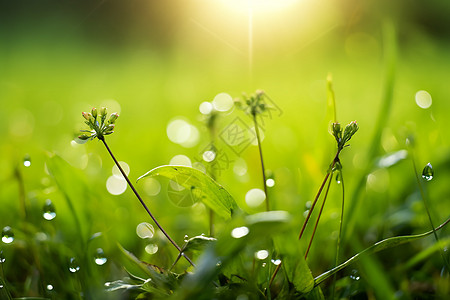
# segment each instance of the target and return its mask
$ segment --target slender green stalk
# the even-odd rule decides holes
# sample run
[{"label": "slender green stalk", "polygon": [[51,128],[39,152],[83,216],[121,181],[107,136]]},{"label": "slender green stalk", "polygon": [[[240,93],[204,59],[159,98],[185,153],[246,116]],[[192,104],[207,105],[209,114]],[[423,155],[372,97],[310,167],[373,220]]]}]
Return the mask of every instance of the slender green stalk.
[{"label": "slender green stalk", "polygon": [[339,156],[340,152],[343,149],[338,149],[338,150],[328,171],[316,195],[311,207],[308,212],[308,214],[303,225],[299,235],[299,240],[300,240],[308,223],[311,216],[312,212],[323,189],[334,167],[339,160]]},{"label": "slender green stalk", "polygon": [[137,198],[148,214],[157,226],[166,237],[171,243],[178,251],[191,265],[195,267],[195,265],[189,257],[182,252],[182,250],[163,228],[150,211],[149,209],[131,182],[126,174],[113,154],[111,150],[103,137],[98,137],[103,143],[118,168]]},{"label": "slender green stalk", "polygon": [[331,177],[329,178],[327,187],[325,193],[322,205],[320,209],[319,214],[316,220],[316,221],[311,238],[306,251],[305,254],[305,260],[306,260],[314,237],[316,232],[321,215],[323,211],[324,207],[328,194],[333,176],[333,173],[331,173]]},{"label": "slender green stalk", "polygon": [[261,142],[258,124],[257,121],[256,113],[252,113],[254,123],[257,140],[260,158],[261,165],[262,171],[262,175],[264,191],[266,197],[265,202],[266,200],[266,211],[270,211],[269,195],[268,194],[267,187],[265,170],[263,156]]},{"label": "slender green stalk", "polygon": [[[344,178],[342,172],[342,170],[340,170],[340,182],[342,186],[342,198],[341,215],[340,220],[339,233],[337,243],[336,252],[335,263],[335,267],[337,267],[339,262],[340,249],[341,239],[342,239],[343,225],[344,211],[345,197]],[[333,278],[332,289],[332,294],[331,299],[334,299],[335,295],[336,275],[338,274],[334,274]]]},{"label": "slender green stalk", "polygon": [[[420,179],[416,166],[413,151],[412,149],[410,152],[414,171],[417,182],[422,198],[424,205],[433,233],[434,236],[437,243],[439,243],[439,238],[436,232],[429,209],[427,204],[428,200],[426,194],[422,185]],[[440,253],[445,265],[450,272],[450,265],[449,263],[445,257],[441,248],[440,249]]]},{"label": "slender green stalk", "polygon": [[281,267],[282,263],[281,261],[277,266],[275,270],[274,271],[273,275],[272,275],[270,280],[269,283],[269,288],[270,288],[275,278]]}]

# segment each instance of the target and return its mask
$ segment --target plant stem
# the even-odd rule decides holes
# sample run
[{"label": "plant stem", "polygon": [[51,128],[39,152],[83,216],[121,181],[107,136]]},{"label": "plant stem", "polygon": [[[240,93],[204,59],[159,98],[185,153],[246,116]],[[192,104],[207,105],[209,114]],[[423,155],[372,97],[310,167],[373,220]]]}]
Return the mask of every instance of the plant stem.
[{"label": "plant stem", "polygon": [[[340,170],[340,178],[342,186],[342,203],[341,210],[340,225],[338,238],[337,243],[336,255],[335,260],[335,267],[337,267],[339,262],[340,247],[342,235],[344,212],[344,203],[345,197],[344,180],[342,170]],[[335,293],[336,278],[337,274],[334,274],[333,279],[332,290],[332,294],[331,299],[334,299]]]},{"label": "plant stem", "polygon": [[261,142],[258,124],[257,121],[256,113],[252,114],[254,123],[257,140],[257,144],[258,144],[260,158],[262,171],[262,175],[264,191],[266,197],[265,202],[266,200],[266,211],[270,211],[269,195],[268,194],[266,181],[266,177],[264,164],[262,150]]},{"label": "plant stem", "polygon": [[323,211],[324,206],[327,198],[331,183],[333,177],[333,173],[332,172],[327,174],[331,174],[331,176],[328,182],[327,188],[326,189],[325,194],[321,208],[315,224],[311,238],[305,254],[305,260],[306,260],[314,237],[316,232],[321,215]]},{"label": "plant stem", "polygon": [[342,150],[343,149],[338,149],[338,150],[329,169],[317,193],[310,209],[303,225],[301,231],[299,235],[299,240],[300,240],[303,234],[307,224],[308,223],[313,210],[322,191],[328,178],[332,171],[335,165],[339,160],[339,155]]},{"label": "plant stem", "polygon": [[271,277],[269,284],[269,288],[270,288],[277,274],[281,267],[282,263],[281,261],[277,266],[272,276]]},{"label": "plant stem", "polygon": [[123,176],[134,193],[148,214],[157,226],[166,237],[178,251],[191,265],[195,267],[195,265],[190,258],[183,253],[182,250],[163,228],[150,211],[149,209],[131,182],[126,174],[113,154],[111,150],[104,139],[99,137],[99,138],[103,143]]}]

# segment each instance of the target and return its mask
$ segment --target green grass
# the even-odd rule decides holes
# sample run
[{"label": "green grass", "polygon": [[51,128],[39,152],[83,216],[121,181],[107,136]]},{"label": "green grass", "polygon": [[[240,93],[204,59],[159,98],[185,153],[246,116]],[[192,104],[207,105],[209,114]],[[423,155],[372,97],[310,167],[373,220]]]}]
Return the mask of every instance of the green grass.
[{"label": "green grass", "polygon": [[[284,299],[312,289],[316,277],[334,268],[342,200],[341,187],[332,181],[327,201],[307,261],[302,260],[309,240],[297,241],[307,202],[313,200],[336,150],[334,138],[328,133],[326,75],[332,72],[338,122],[357,120],[361,128],[340,156],[345,176],[345,213],[339,258],[341,263],[377,242],[390,237],[419,234],[430,230],[430,223],[409,156],[388,167],[379,167],[378,160],[388,154],[407,149],[406,137],[415,137],[414,159],[419,171],[430,161],[436,175],[427,185],[427,201],[434,226],[443,223],[449,216],[450,143],[447,135],[449,106],[446,80],[450,60],[448,43],[419,29],[419,24],[408,28],[408,18],[393,10],[392,32],[396,31],[395,77],[386,65],[390,56],[385,54],[386,38],[379,12],[366,21],[347,27],[341,22],[322,35],[318,34],[328,23],[320,19],[311,22],[311,39],[307,34],[270,36],[255,32],[254,64],[250,83],[246,57],[236,53],[192,25],[182,27],[167,44],[153,35],[150,42],[132,38],[122,43],[109,42],[106,33],[99,42],[82,30],[95,28],[95,18],[77,28],[80,20],[76,15],[39,22],[7,20],[8,30],[1,28],[0,67],[0,130],[2,137],[0,144],[0,229],[11,226],[15,240],[9,244],[0,241],[4,259],[0,271],[0,298],[39,297],[53,299],[119,299],[135,297],[144,290],[159,297],[159,292],[173,292],[173,298],[208,297],[215,292],[223,298],[247,294],[249,298]],[[111,113],[120,105],[116,131],[106,139],[117,158],[130,166],[131,182],[151,169],[168,163],[177,154],[187,155],[193,162],[212,139],[198,111],[199,104],[224,91],[237,98],[244,92],[250,93],[261,87],[283,112],[266,121],[263,133],[264,164],[275,180],[275,185],[268,188],[271,211],[286,211],[289,215],[258,214],[266,211],[265,203],[252,208],[245,203],[246,191],[262,187],[258,146],[252,145],[237,157],[218,137],[216,146],[225,150],[233,160],[242,159],[247,164],[247,175],[236,176],[232,164],[214,176],[216,181],[228,191],[240,209],[229,221],[217,215],[214,219],[216,242],[210,244],[198,238],[199,248],[188,252],[198,269],[181,259],[169,270],[179,254],[157,229],[152,239],[143,240],[136,235],[137,224],[151,221],[129,188],[118,197],[107,192],[106,183],[114,164],[100,141],[93,141],[83,145],[72,145],[71,141],[83,126],[81,112],[106,104]],[[448,274],[440,253],[448,258],[448,225],[437,232],[439,245],[432,235],[368,256],[336,273],[335,296],[351,297],[442,298],[449,292]],[[169,198],[169,181],[158,177],[162,191],[154,196],[147,194],[145,179],[136,182],[136,188],[156,218],[181,248],[186,234],[190,239],[210,231],[209,212],[205,206],[177,207]],[[168,122],[181,116],[199,129],[199,143],[187,149],[170,141],[166,133]],[[105,292],[105,283],[124,279],[128,272],[142,279],[152,278],[156,284],[139,290]],[[231,113],[220,114],[216,123],[218,134],[237,117],[251,125],[252,119],[236,109]],[[413,98],[418,90],[426,90],[434,97],[430,109],[420,109]],[[358,32],[367,33],[374,48],[351,47],[351,39]],[[50,221],[43,219],[43,208],[48,198],[55,205],[56,218]],[[244,226],[254,230],[242,239],[230,239],[232,229]],[[108,262],[98,266],[94,260],[98,247],[103,250]],[[332,280],[327,278],[320,286],[326,298],[331,294]],[[71,257],[77,259],[80,268],[75,274],[69,271]],[[269,256],[259,261],[254,254],[261,250],[269,250]],[[148,244],[158,245],[158,251],[152,255],[144,250]],[[283,263],[276,275],[272,260],[281,259]],[[165,269],[162,273],[146,265],[142,261]],[[131,285],[143,284],[137,277],[126,282]],[[222,258],[222,269],[214,269],[218,257]],[[25,167],[22,162],[28,154],[32,165]],[[312,222],[305,231],[311,237]],[[338,8],[330,6],[327,16]],[[309,296],[319,298],[321,291]],[[317,207],[311,218],[317,217]]]}]

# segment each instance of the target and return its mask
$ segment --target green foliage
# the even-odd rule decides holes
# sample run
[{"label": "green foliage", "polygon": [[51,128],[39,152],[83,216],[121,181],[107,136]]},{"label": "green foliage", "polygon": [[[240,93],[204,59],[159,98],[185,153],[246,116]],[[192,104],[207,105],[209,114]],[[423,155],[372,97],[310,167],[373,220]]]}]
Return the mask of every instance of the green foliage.
[{"label": "green foliage", "polygon": [[229,219],[237,206],[231,195],[219,184],[203,172],[190,167],[180,166],[161,166],[151,170],[138,178],[138,180],[147,177],[163,176],[175,182],[188,190],[194,203],[200,200],[218,215],[224,218]]}]

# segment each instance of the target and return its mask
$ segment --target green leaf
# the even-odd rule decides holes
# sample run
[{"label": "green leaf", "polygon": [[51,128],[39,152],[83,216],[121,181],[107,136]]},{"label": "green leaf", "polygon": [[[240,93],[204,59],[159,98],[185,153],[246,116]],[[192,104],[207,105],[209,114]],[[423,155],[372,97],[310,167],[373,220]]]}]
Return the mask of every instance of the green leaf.
[{"label": "green leaf", "polygon": [[209,245],[217,241],[217,239],[212,237],[207,237],[203,235],[199,235],[201,236],[196,236],[185,240],[185,243],[182,248],[182,252],[203,250],[205,248]]},{"label": "green leaf", "polygon": [[[316,287],[325,280],[349,265],[360,259],[364,255],[368,255],[390,248],[416,240],[427,236],[435,232],[431,230],[421,234],[413,235],[392,237],[378,242],[362,251],[358,253],[349,259],[345,262],[334,268],[318,276],[314,279]],[[450,217],[442,224],[435,229],[435,231],[440,230],[442,228],[450,222]]]},{"label": "green leaf", "polygon": [[162,176],[174,181],[189,191],[192,198],[193,202],[201,201],[210,208],[217,214],[227,219],[231,217],[232,212],[237,208],[236,202],[228,192],[219,184],[210,177],[202,172],[193,168],[184,166],[160,166],[139,177],[138,180],[148,177]]},{"label": "green leaf", "polygon": [[297,236],[283,235],[274,238],[274,244],[278,253],[281,257],[282,263],[282,268],[285,270],[286,276],[290,282],[294,285],[295,289],[303,295],[312,291],[314,287],[314,279],[311,271],[302,254],[304,251],[301,247],[299,242],[291,243],[286,243],[286,240],[295,240]]}]

